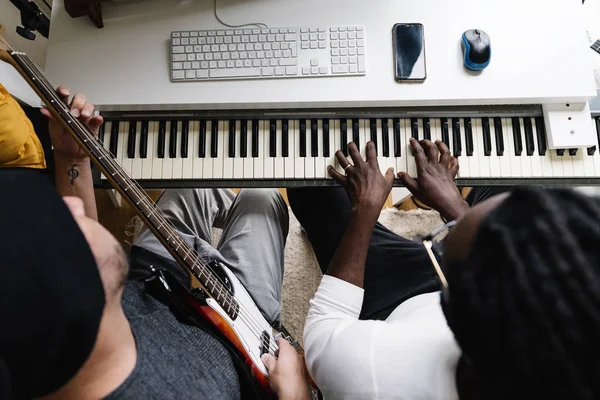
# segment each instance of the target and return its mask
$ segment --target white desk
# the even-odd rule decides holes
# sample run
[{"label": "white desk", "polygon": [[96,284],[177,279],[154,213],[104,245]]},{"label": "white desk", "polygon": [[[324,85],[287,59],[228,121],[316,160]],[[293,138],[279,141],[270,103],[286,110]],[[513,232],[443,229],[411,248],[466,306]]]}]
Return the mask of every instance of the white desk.
[{"label": "white desk", "polygon": [[[70,19],[60,0],[54,2],[46,71],[53,84],[69,83],[73,90],[82,91],[103,110],[197,109],[410,106],[508,104],[582,103],[595,95],[594,79],[587,60],[588,49],[580,4],[573,0],[296,0],[219,0],[219,16],[232,24],[259,21],[274,27],[365,24],[367,34],[367,75],[363,77],[304,78],[296,79],[171,83],[169,79],[168,37],[172,30],[222,28],[213,16],[212,0],[153,0],[124,5],[103,3],[105,28],[97,30],[87,18]],[[391,29],[395,22],[421,22],[425,27],[428,78],[424,84],[397,84],[393,78]],[[481,28],[491,36],[493,53],[491,65],[477,77],[463,69],[460,42],[461,32],[471,28]]]}]

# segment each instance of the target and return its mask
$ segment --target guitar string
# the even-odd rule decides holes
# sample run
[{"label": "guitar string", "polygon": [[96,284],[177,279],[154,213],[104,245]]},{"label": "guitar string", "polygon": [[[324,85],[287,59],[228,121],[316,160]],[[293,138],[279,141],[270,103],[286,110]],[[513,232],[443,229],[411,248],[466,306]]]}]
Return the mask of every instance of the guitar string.
[{"label": "guitar string", "polygon": [[[253,332],[256,337],[262,340],[262,334],[263,330],[258,323],[242,303],[236,300],[238,307],[238,314]],[[149,215],[155,214],[157,210],[161,210],[153,203],[150,203],[140,191],[136,185],[131,185],[124,190],[133,189],[141,200],[140,202],[150,209],[155,208]],[[194,266],[200,265],[206,268],[211,268],[203,264],[204,259],[199,259],[193,250],[189,250],[185,258],[191,258],[189,254],[193,255]],[[190,247],[176,235],[170,234],[169,239],[174,243],[178,245],[176,252],[181,247]],[[169,225],[170,230],[176,231],[170,222],[159,213],[153,217],[160,222],[159,226]],[[118,170],[120,166],[109,157],[105,157],[111,165],[122,178],[128,177]],[[43,79],[37,78],[38,82],[45,86],[46,90],[54,95],[55,90],[45,83]],[[29,68],[35,75],[39,75],[33,66],[26,57],[20,57],[24,62],[28,64]],[[277,347],[269,334],[269,350],[276,351]],[[94,140],[90,140],[90,144],[93,144],[97,153],[99,142],[94,134]],[[73,118],[72,121],[82,129],[87,129],[89,128],[82,124],[77,119]],[[230,305],[232,298],[235,299],[228,291],[219,290],[220,295],[226,294],[229,298]],[[62,101],[57,104],[66,109],[66,107]],[[207,273],[208,280],[210,280],[210,275]],[[213,274],[213,280],[218,281],[215,277]],[[217,299],[220,297],[217,294]]]}]

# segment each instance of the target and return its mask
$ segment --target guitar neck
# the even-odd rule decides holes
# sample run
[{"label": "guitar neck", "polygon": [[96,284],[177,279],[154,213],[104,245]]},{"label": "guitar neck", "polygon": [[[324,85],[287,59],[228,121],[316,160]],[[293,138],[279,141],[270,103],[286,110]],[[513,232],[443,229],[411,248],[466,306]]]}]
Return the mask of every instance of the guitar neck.
[{"label": "guitar neck", "polygon": [[236,319],[239,308],[239,304],[205,262],[198,255],[195,249],[182,239],[178,232],[165,216],[161,209],[153,202],[139,185],[127,175],[111,153],[102,146],[94,132],[85,124],[80,121],[71,114],[68,106],[59,96],[51,85],[25,53],[10,50],[0,53],[1,58],[12,63],[45,103],[48,108],[72,135],[94,163],[135,210],[138,215],[154,233],[176,260],[192,275],[197,278],[205,292],[216,300],[232,319]]}]

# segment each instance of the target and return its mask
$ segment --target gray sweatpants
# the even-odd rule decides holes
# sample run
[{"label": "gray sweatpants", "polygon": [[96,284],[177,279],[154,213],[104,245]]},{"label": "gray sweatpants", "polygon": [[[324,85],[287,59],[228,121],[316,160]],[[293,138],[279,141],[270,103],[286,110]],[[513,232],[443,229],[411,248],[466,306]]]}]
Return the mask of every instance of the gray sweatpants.
[{"label": "gray sweatpants", "polygon": [[[284,265],[284,248],[289,226],[288,209],[279,191],[270,189],[244,189],[236,196],[233,191],[226,189],[173,189],[164,191],[157,203],[184,239],[198,250],[200,256],[208,261],[216,260],[226,265],[244,285],[267,320],[272,323],[279,320],[281,309],[281,295]],[[144,228],[133,244],[172,260],[171,256],[150,230]],[[211,227],[223,228],[223,232],[216,249],[211,244]]]}]

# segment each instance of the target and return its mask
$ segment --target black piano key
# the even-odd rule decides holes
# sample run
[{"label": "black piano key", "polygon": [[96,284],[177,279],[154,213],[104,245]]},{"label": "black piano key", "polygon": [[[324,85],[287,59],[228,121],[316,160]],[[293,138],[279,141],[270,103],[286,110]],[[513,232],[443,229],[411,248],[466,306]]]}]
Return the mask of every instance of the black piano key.
[{"label": "black piano key", "polygon": [[205,158],[206,154],[206,122],[205,120],[201,120],[199,126],[199,157],[201,158]]},{"label": "black piano key", "polygon": [[419,140],[418,127],[418,119],[416,118],[412,118],[411,121],[411,137],[417,140],[418,141]]},{"label": "black piano key", "polygon": [[127,157],[131,159],[131,158],[135,158],[136,137],[137,133],[136,130],[137,126],[137,122],[135,121],[130,121],[129,126],[128,136],[127,149]]},{"label": "black piano key", "polygon": [[314,120],[311,120],[311,156],[313,157],[317,157],[318,155],[318,122],[316,119],[312,119]]},{"label": "black piano key", "polygon": [[103,125],[100,125],[98,133],[98,140],[102,143],[104,142],[105,128],[105,123],[101,124]]},{"label": "black piano key", "polygon": [[596,151],[596,146],[592,146],[592,147],[587,148],[587,155],[590,156],[594,155]]},{"label": "black piano key", "polygon": [[329,157],[330,155],[330,143],[329,124],[329,120],[327,119],[322,120],[323,126],[323,156],[325,157]]},{"label": "black piano key", "polygon": [[276,120],[270,120],[269,127],[269,156],[272,157],[276,157]]},{"label": "black piano key", "polygon": [[253,119],[252,124],[251,148],[253,158],[257,158],[259,155],[259,122],[258,120],[254,120]]},{"label": "black piano key", "polygon": [[466,117],[468,118],[464,118],[464,122],[465,124],[464,128],[465,132],[465,137],[466,155],[469,156],[473,156],[473,142],[472,123],[471,118]]},{"label": "black piano key", "polygon": [[388,120],[389,119],[386,118],[382,119],[382,152],[384,157],[389,157],[389,152],[390,148],[389,143],[389,127]]},{"label": "black piano key", "polygon": [[496,152],[498,156],[503,156],[504,152],[504,143],[503,134],[502,119],[499,117],[494,117],[494,128],[495,134]]},{"label": "black piano key", "polygon": [[520,119],[516,117],[512,117],[512,122],[513,138],[515,154],[517,156],[521,156],[523,148],[522,139],[522,137],[520,125]]},{"label": "black piano key", "polygon": [[247,156],[247,120],[241,120],[240,139],[240,157],[242,158],[246,158]]},{"label": "black piano key", "polygon": [[166,120],[165,122],[164,120],[159,122],[158,144],[157,148],[158,152],[158,158],[164,158],[165,154],[166,136]]},{"label": "black piano key", "polygon": [[211,158],[217,158],[218,156],[218,122],[217,120],[213,120],[211,124]]},{"label": "black piano key", "polygon": [[526,151],[527,156],[532,156],[535,150],[533,131],[531,118],[527,117],[523,119],[524,126],[524,130]]},{"label": "black piano key", "polygon": [[450,146],[449,130],[447,118],[441,118],[441,126],[442,142],[443,142],[448,146]]},{"label": "black piano key", "polygon": [[401,157],[401,146],[402,148],[401,141],[400,122],[399,118],[394,118],[393,121],[393,126],[394,148],[394,157]]},{"label": "black piano key", "polygon": [[359,120],[357,119],[353,119],[352,124],[352,140],[360,150],[360,138],[359,140],[360,133],[360,129]]},{"label": "black piano key", "polygon": [[176,158],[177,156],[177,122],[178,121],[175,120],[171,121],[170,130],[169,151],[169,158]]},{"label": "black piano key", "polygon": [[428,118],[423,118],[423,125],[424,139],[431,140],[431,130],[430,119]]},{"label": "black piano key", "polygon": [[235,155],[236,134],[236,121],[234,120],[230,120],[229,123],[229,137],[228,154],[229,158],[235,158],[236,154]]},{"label": "black piano key", "polygon": [[189,128],[189,121],[187,120],[183,120],[182,122],[181,137],[181,146],[180,151],[182,159],[183,158],[188,158],[188,150]]},{"label": "black piano key", "polygon": [[452,118],[452,133],[453,153],[454,157],[458,157],[462,155],[462,144],[460,126],[460,122],[459,118]]},{"label": "black piano key", "polygon": [[562,156],[560,157],[564,156],[565,150],[566,149],[556,149],[556,152],[557,156]]},{"label": "black piano key", "polygon": [[300,157],[306,157],[307,152],[306,151],[306,121],[305,119],[301,119],[300,121],[299,119],[299,134],[300,138],[299,143],[300,147],[299,151]]},{"label": "black piano key", "polygon": [[109,149],[113,156],[114,157],[116,157],[117,153],[118,145],[119,123],[118,121],[113,121],[111,125],[111,133]]},{"label": "black piano key", "polygon": [[282,120],[282,157],[289,157],[289,122],[287,119],[283,119],[285,120]]},{"label": "black piano key", "polygon": [[535,117],[536,127],[536,132],[538,147],[538,154],[543,157],[547,151],[547,144],[545,126],[543,117]]},{"label": "black piano key", "polygon": [[[595,123],[597,136],[598,143],[600,144],[600,117],[596,117],[595,119]],[[588,155],[593,155],[597,149],[597,145],[596,145],[587,149]]]},{"label": "black piano key", "polygon": [[370,141],[372,141],[375,145],[376,153],[377,151],[378,146],[377,139],[377,126],[376,119],[370,119]]},{"label": "black piano key", "polygon": [[578,149],[576,148],[572,148],[568,150],[570,156],[576,156],[578,151]]},{"label": "black piano key", "polygon": [[148,132],[149,122],[147,121],[142,121],[141,125],[140,144],[140,149],[139,147],[140,154],[140,158],[147,158],[148,142]]},{"label": "black piano key", "polygon": [[488,117],[484,117],[483,119],[482,117],[482,131],[483,135],[484,155],[486,156],[491,156],[491,149],[492,151],[491,143],[490,122]]},{"label": "black piano key", "polygon": [[347,147],[348,143],[347,128],[347,121],[346,119],[342,119],[341,121],[340,119],[340,137],[341,149],[345,156],[347,157],[348,155],[348,151]]}]

